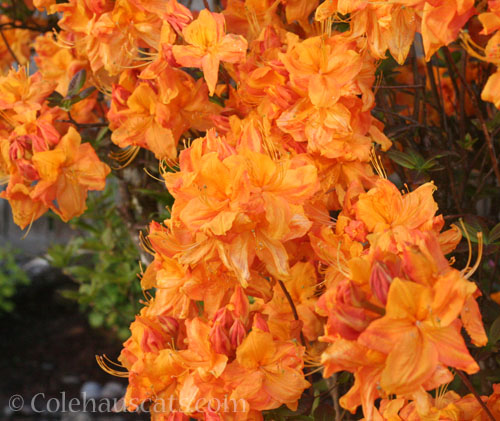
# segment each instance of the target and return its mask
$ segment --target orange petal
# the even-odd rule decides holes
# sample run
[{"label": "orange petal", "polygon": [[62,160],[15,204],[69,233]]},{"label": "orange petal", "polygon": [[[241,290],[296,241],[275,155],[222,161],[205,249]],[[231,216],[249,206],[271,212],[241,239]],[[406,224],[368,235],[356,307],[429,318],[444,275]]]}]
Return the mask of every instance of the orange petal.
[{"label": "orange petal", "polygon": [[484,327],[482,320],[482,318],[478,304],[475,298],[471,294],[465,302],[464,306],[461,312],[461,319],[467,332],[471,338],[472,343],[477,346],[484,346],[487,344],[488,340]]}]

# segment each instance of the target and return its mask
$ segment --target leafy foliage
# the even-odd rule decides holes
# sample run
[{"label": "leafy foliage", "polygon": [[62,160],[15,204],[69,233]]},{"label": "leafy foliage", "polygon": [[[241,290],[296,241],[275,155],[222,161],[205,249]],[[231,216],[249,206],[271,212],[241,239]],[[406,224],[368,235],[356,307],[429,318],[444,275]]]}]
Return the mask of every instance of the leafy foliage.
[{"label": "leafy foliage", "polygon": [[67,290],[62,293],[65,297],[77,300],[83,310],[89,313],[89,323],[94,327],[104,327],[115,331],[120,338],[124,339],[128,333],[128,327],[138,309],[138,301],[142,295],[140,285],[137,280],[137,273],[139,254],[137,247],[131,237],[126,224],[118,212],[116,205],[117,186],[116,181],[108,184],[104,193],[92,195],[87,203],[88,208],[84,216],[72,220],[71,225],[81,234],[76,236],[65,245],[55,245],[48,251],[52,265],[61,269],[79,285],[77,290]]},{"label": "leafy foliage", "polygon": [[10,312],[14,310],[14,303],[12,299],[19,287],[28,285],[30,281],[26,273],[19,265],[16,260],[19,250],[15,249],[7,244],[0,247],[0,312]]}]

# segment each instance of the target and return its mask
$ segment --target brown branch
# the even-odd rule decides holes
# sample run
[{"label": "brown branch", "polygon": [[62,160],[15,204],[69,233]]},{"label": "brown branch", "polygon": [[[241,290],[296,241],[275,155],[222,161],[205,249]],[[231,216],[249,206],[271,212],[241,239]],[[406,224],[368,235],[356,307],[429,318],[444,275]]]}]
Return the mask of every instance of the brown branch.
[{"label": "brown branch", "polygon": [[468,93],[470,97],[477,116],[481,124],[481,128],[486,139],[487,144],[490,157],[495,175],[499,186],[500,186],[500,171],[494,147],[493,141],[491,137],[488,129],[482,112],[480,108],[478,100],[476,94],[464,78],[462,74],[458,71],[454,62],[452,59],[451,54],[448,48],[444,48],[445,55],[448,59],[452,67],[455,72],[459,77],[461,81]]},{"label": "brown branch", "polygon": [[425,128],[421,123],[414,119],[410,117],[385,109],[377,107],[373,107],[373,111],[378,112],[385,113],[392,116],[397,117],[403,120],[405,120],[414,124],[415,126]]},{"label": "brown branch", "polygon": [[[426,63],[427,76],[430,83],[436,107],[439,112],[446,137],[440,135],[440,140],[442,140],[441,145],[444,150],[447,146],[451,150],[453,145],[452,136],[449,129],[443,101],[442,88],[441,84],[437,85],[432,60]],[[445,162],[446,170],[452,195],[453,200],[459,213],[463,212],[460,202],[458,193],[456,190],[456,185],[452,171],[450,158],[446,155]],[[438,73],[437,72],[439,78],[439,71]]]},{"label": "brown branch", "polygon": [[482,408],[483,410],[492,421],[496,421],[496,420],[494,416],[489,409],[473,386],[472,384],[466,375],[466,374],[459,370],[456,370],[456,372],[464,384],[474,396]]},{"label": "brown branch", "polygon": [[108,127],[109,123],[78,123],[76,120],[75,121],[68,110],[68,120],[56,120],[57,122],[68,123],[72,124],[79,128],[91,128],[104,127]]},{"label": "brown branch", "polygon": [[20,65],[20,62],[16,55],[10,46],[2,29],[0,27],[0,35],[2,38],[7,49],[17,64]]},{"label": "brown branch", "polygon": [[13,22],[8,22],[6,23],[0,24],[0,28],[5,29],[23,29],[32,31],[37,32],[47,32],[51,31],[55,27],[53,26],[31,26],[23,24],[17,24]]},{"label": "brown branch", "polygon": [[72,119],[67,119],[69,120],[55,120],[56,122],[65,123],[69,123],[74,125],[78,128],[93,128],[104,127],[108,127],[108,123],[79,123]]},{"label": "brown branch", "polygon": [[431,86],[431,91],[432,91],[435,103],[435,108],[439,111],[443,121],[443,127],[446,126],[446,119],[444,111],[444,107],[440,97],[434,73],[434,69],[431,61],[427,62],[426,63],[427,76]]},{"label": "brown branch", "polygon": [[[420,74],[418,67],[417,58],[416,46],[414,43],[413,48],[412,61],[413,73],[413,77],[414,85],[421,85],[423,88],[415,90],[414,101],[413,118],[415,121],[422,121],[424,125],[426,125],[425,116],[425,77]],[[424,102],[423,111],[423,119],[421,120],[419,117],[420,109],[421,95]]]},{"label": "brown branch", "polygon": [[[292,298],[287,289],[284,283],[280,280],[278,280],[278,282],[290,306],[295,320],[299,321],[300,320],[294,303]],[[305,337],[304,336],[301,328],[300,334],[300,338],[303,346],[305,347],[306,345]]]},{"label": "brown branch", "polygon": [[424,85],[420,84],[408,84],[406,85],[381,85],[377,86],[377,89],[414,89],[426,87]]},{"label": "brown branch", "polygon": [[210,11],[210,5],[208,4],[208,0],[203,0],[204,7],[209,11]]},{"label": "brown branch", "polygon": [[330,378],[325,379],[327,384],[329,387],[329,392],[333,402],[335,415],[335,421],[340,421],[341,419],[341,414],[339,402],[338,378],[338,373],[334,373]]}]

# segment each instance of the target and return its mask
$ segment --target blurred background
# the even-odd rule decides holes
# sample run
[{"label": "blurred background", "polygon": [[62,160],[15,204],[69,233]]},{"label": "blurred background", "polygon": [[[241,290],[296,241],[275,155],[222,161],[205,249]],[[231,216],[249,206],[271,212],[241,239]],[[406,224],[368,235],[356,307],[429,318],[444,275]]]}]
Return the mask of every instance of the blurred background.
[{"label": "blurred background", "polygon": [[[0,345],[0,419],[59,419],[84,421],[95,419],[147,419],[147,414],[64,412],[54,404],[41,414],[31,408],[30,401],[38,395],[36,409],[45,410],[45,403],[53,397],[61,401],[63,391],[65,401],[76,398],[119,400],[124,395],[127,379],[113,377],[101,370],[95,359],[95,355],[106,355],[115,361],[128,334],[128,328],[140,306],[140,284],[137,277],[139,253],[116,209],[114,188],[112,184],[104,193],[92,195],[86,215],[67,224],[50,215],[36,222],[27,234],[14,225],[8,202],[0,199],[0,330],[2,339]],[[15,394],[22,396],[26,405],[19,411],[11,411],[8,400]],[[96,218],[89,224],[96,212],[105,213],[105,218]]]}]

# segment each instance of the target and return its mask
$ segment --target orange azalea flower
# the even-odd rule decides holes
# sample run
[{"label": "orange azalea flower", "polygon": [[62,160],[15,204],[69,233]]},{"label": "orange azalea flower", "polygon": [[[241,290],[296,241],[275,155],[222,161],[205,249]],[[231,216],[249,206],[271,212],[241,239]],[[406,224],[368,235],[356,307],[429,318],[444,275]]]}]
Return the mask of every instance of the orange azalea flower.
[{"label": "orange azalea flower", "polygon": [[8,183],[10,173],[13,171],[13,166],[10,159],[9,155],[10,143],[7,138],[7,133],[0,129],[0,186]]},{"label": "orange azalea flower", "polygon": [[275,28],[283,28],[284,24],[276,12],[281,0],[227,0],[227,4],[223,12],[229,31],[244,36],[247,40],[252,41],[258,37],[265,28],[271,26]]},{"label": "orange azalea flower", "polygon": [[426,60],[430,60],[431,56],[443,45],[448,45],[456,39],[460,30],[469,19],[472,16],[476,13],[474,7],[474,0],[468,0],[463,1],[457,0],[444,0],[436,3],[426,2],[424,7],[422,19],[422,28],[421,30]]},{"label": "orange azalea flower", "polygon": [[210,340],[210,326],[199,318],[186,321],[186,339],[187,349],[182,352],[182,356],[186,363],[198,372],[202,377],[212,375],[218,378],[225,370],[228,358],[226,355],[219,354],[212,348]]},{"label": "orange azalea flower", "polygon": [[[335,226],[335,232],[327,226],[322,226],[319,232],[313,231],[309,233],[311,245],[315,253],[315,258],[325,265],[324,274],[326,287],[345,279],[346,272],[342,265],[354,258],[359,257],[363,251],[363,247],[361,243],[357,241],[353,241],[349,235],[344,233],[340,216]],[[323,224],[327,221],[323,220]]]},{"label": "orange azalea flower", "polygon": [[[296,105],[282,113],[277,122],[278,127],[283,131],[290,134],[296,142],[307,142],[307,147],[310,153],[319,154],[325,157],[345,161],[356,161],[368,162],[372,145],[372,139],[369,134],[372,118],[369,113],[361,110],[361,99],[353,98],[340,101],[330,107],[316,108],[306,99],[299,101]],[[384,150],[388,148],[391,142],[383,142]]]},{"label": "orange azalea flower", "polygon": [[315,20],[324,21],[337,13],[344,15],[351,14],[350,21],[350,30],[348,34],[349,38],[357,40],[365,38],[371,54],[376,58],[384,59],[388,48],[398,64],[403,64],[413,41],[419,20],[418,9],[422,1],[410,2],[390,2],[386,1],[376,2],[371,2],[363,0],[349,1],[325,1],[316,9]]},{"label": "orange azalea flower", "polygon": [[133,72],[123,72],[117,85],[113,86],[112,102],[108,117],[110,121],[110,127],[113,131],[112,141],[121,147],[132,146],[139,146],[151,150],[159,160],[167,158],[173,159],[177,157],[177,144],[182,134],[190,128],[201,130],[206,130],[209,126],[209,116],[218,110],[218,106],[208,101],[207,88],[202,80],[194,81],[192,77],[178,69],[167,67],[157,74],[154,82],[148,79],[144,80],[136,78]]},{"label": "orange azalea flower", "polygon": [[491,102],[500,110],[500,70],[497,69],[497,71],[491,75],[488,79],[487,83],[485,85],[481,94],[481,100]]},{"label": "orange azalea flower", "polygon": [[[19,115],[23,115],[24,120],[26,120],[26,114],[42,109],[42,103],[45,99],[54,89],[56,85],[54,82],[43,80],[41,73],[37,72],[29,77],[26,67],[21,67],[17,71],[13,69],[5,76],[0,77],[0,110],[12,110],[12,112]],[[18,117],[10,114],[9,116],[16,119]]]},{"label": "orange azalea flower", "polygon": [[461,325],[457,318],[466,298],[476,289],[475,285],[462,279],[455,271],[451,271],[449,276],[443,278],[435,284],[433,289],[397,278],[393,280],[389,292],[385,316],[373,322],[361,335],[359,339],[360,343],[387,355],[385,367],[381,375],[380,385],[387,394],[404,394],[414,392],[430,379],[439,364],[456,368],[471,373],[477,372],[479,367],[469,354],[460,332]]},{"label": "orange azalea flower", "polygon": [[[155,256],[154,260],[143,274],[141,284],[144,289],[156,288],[156,294],[149,307],[152,314],[173,316],[181,319],[191,317],[199,312],[196,302],[203,301],[203,311],[209,317],[213,317],[221,307],[227,304],[239,283],[233,272],[227,269],[220,260],[207,261],[192,268],[180,264],[169,256],[173,256],[177,250],[169,237],[168,230],[156,223],[152,223],[150,233],[147,239]],[[245,290],[246,294],[269,301],[272,295],[270,283],[256,272],[251,270],[251,281]]]},{"label": "orange azalea flower", "polygon": [[[19,65],[23,66],[29,64],[30,56],[30,46],[33,40],[36,36],[36,32],[25,29],[17,28],[9,28],[8,26],[2,29],[2,33],[5,38],[0,44],[0,69],[3,75],[18,61]],[[13,20],[5,14],[0,14],[0,25],[6,25]],[[10,50],[7,47],[9,44]]]},{"label": "orange azalea flower", "polygon": [[72,77],[80,70],[85,68],[87,63],[83,60],[75,58],[72,49],[64,48],[56,42],[52,33],[48,33],[44,35],[37,37],[35,41],[35,50],[37,54],[34,59],[41,74],[46,81],[54,81],[58,84],[54,89],[61,94],[66,95],[69,83]]},{"label": "orange azalea flower", "polygon": [[200,12],[197,19],[183,29],[183,36],[188,45],[177,45],[173,47],[173,54],[178,63],[184,66],[201,68],[209,88],[210,95],[214,94],[218,78],[219,66],[220,62],[236,63],[245,59],[247,47],[247,41],[240,35],[225,34],[224,24],[225,20],[223,14],[212,13],[205,9]]},{"label": "orange azalea flower", "polygon": [[350,42],[340,35],[325,39],[321,36],[313,37],[293,45],[286,54],[281,55],[280,57],[289,73],[292,86],[302,94],[308,95],[312,104],[319,107],[331,106],[335,104],[341,96],[358,94],[365,90],[358,85],[361,81],[356,78],[363,66],[363,60],[361,55],[355,51],[355,42]]},{"label": "orange azalea flower", "polygon": [[[463,308],[461,312],[461,319],[467,332],[471,338],[471,342],[477,346],[485,346],[488,342],[488,338],[485,331],[480,310],[478,304],[474,295],[469,295],[466,300]],[[475,291],[477,295],[480,295],[479,291]]]},{"label": "orange azalea flower", "polygon": [[490,298],[499,305],[500,305],[500,292],[495,292],[490,295]]},{"label": "orange azalea flower", "polygon": [[[141,1],[121,0],[114,2],[107,0],[90,1],[84,0],[72,0],[68,3],[57,4],[57,11],[62,13],[62,18],[59,22],[59,26],[64,30],[58,35],[62,43],[74,45],[79,58],[88,58],[91,70],[100,75],[101,82],[120,73],[124,68],[134,62],[134,55],[138,54],[138,49],[146,47],[153,48],[158,48],[162,21],[158,15],[146,11]],[[104,73],[100,70],[104,69]]]},{"label": "orange azalea flower", "polygon": [[481,33],[486,35],[491,34],[499,29],[500,29],[500,0],[488,0],[488,11],[479,15],[478,18],[483,26]]},{"label": "orange azalea flower", "polygon": [[[353,227],[359,221],[363,222],[357,231],[366,229],[367,236],[372,246],[380,247],[385,250],[401,250],[404,243],[417,241],[421,231],[439,234],[444,224],[443,216],[435,216],[438,207],[431,196],[436,187],[431,183],[427,183],[421,186],[414,191],[403,195],[391,182],[385,179],[379,179],[374,188],[365,193],[360,194],[358,200],[351,208],[344,207],[343,213],[347,215],[351,214],[354,221],[350,223]],[[442,249],[448,252],[452,250],[460,239],[459,230],[455,227],[441,234]]]},{"label": "orange azalea flower", "polygon": [[[176,143],[171,130],[164,127],[158,120],[162,118],[168,110],[165,106],[157,100],[157,96],[154,90],[146,83],[141,83],[128,98],[126,104],[128,108],[127,113],[130,117],[125,119],[122,112],[120,119],[125,124],[112,124],[111,129],[113,130],[112,141],[122,148],[131,145],[136,145],[144,147],[152,151],[158,159],[173,158],[177,156]],[[112,116],[110,120],[114,123]]]},{"label": "orange azalea flower", "polygon": [[[291,42],[287,54],[278,54],[289,73],[291,88],[302,98],[296,99],[291,96],[289,100],[283,104],[283,110],[276,120],[276,124],[280,130],[292,136],[295,141],[307,143],[307,151],[317,159],[321,156],[317,165],[326,168],[330,174],[339,173],[344,162],[355,162],[354,167],[360,162],[369,162],[373,140],[381,144],[383,151],[389,147],[390,143],[377,126],[369,111],[373,105],[374,97],[371,88],[374,81],[374,62],[367,54],[361,54],[355,42],[350,40],[343,35],[335,35],[331,37],[314,37],[301,42]],[[337,189],[337,185],[324,183],[324,190]],[[339,196],[343,196],[342,189],[340,185]],[[283,94],[286,90],[282,88],[278,93]],[[335,161],[320,160],[324,157]],[[369,176],[369,170],[365,173]]]},{"label": "orange azalea flower", "polygon": [[[405,402],[406,399],[382,400],[380,407],[380,411],[383,415],[383,420],[392,421],[408,421],[420,419],[472,421],[486,421],[490,419],[481,406],[475,397],[471,394],[462,397],[453,391],[448,391],[443,393],[439,393],[434,397],[424,391],[420,391],[412,396],[412,402]],[[494,383],[493,388],[493,393],[489,396],[480,396],[496,419],[500,416],[500,385]]]},{"label": "orange azalea flower", "polygon": [[375,188],[364,194],[360,195],[359,199],[355,206],[355,210],[357,218],[364,222],[369,232],[381,232],[399,226],[403,226],[409,229],[424,229],[432,227],[434,216],[438,208],[432,197],[432,195],[436,188],[433,183],[428,183],[405,195],[401,195],[398,189],[388,180],[380,179],[377,183]]},{"label": "orange azalea flower", "polygon": [[329,317],[325,327],[325,332],[324,341],[328,340],[332,341],[339,337],[351,340],[356,340],[362,332],[369,327],[371,322],[379,317],[382,309],[370,304],[369,298],[358,285],[348,280],[343,280],[330,287],[319,299],[317,305],[317,311],[320,315]]},{"label": "orange azalea flower", "polygon": [[235,361],[229,365],[224,373],[224,378],[231,390],[230,399],[247,401],[252,409],[264,410],[277,408],[284,404],[294,411],[297,407],[298,401],[303,391],[311,385],[305,380],[302,372],[303,362],[302,358],[303,348],[292,342],[274,341],[271,333],[263,331],[258,328],[254,327],[237,350]]},{"label": "orange azalea flower", "polygon": [[6,190],[1,192],[0,193],[0,197],[8,200],[12,210],[14,223],[23,229],[44,214],[48,210],[48,206],[40,201],[32,200],[31,195],[33,188],[21,176],[17,175],[18,176],[11,176]]},{"label": "orange azalea flower", "polygon": [[149,309],[151,314],[166,315],[181,319],[195,316],[197,312],[195,304],[186,293],[183,286],[189,276],[188,270],[174,260],[163,256],[161,260],[151,264],[142,280],[142,285],[144,289],[157,288],[155,297],[150,304]]},{"label": "orange azalea flower", "polygon": [[309,24],[308,20],[310,15],[316,8],[318,6],[319,0],[285,0],[285,10],[287,22],[291,23],[295,21],[299,22],[303,27],[307,28]]},{"label": "orange azalea flower", "polygon": [[56,0],[33,0],[33,4],[39,11],[43,11],[46,10],[48,14],[54,13],[57,11],[56,6]]},{"label": "orange azalea flower", "polygon": [[[193,243],[189,253],[176,254],[182,263],[196,264],[208,250],[219,255],[228,269],[233,270],[245,288],[251,275],[250,269],[256,256],[265,264],[268,271],[278,278],[288,275],[288,256],[283,242],[304,236],[311,224],[304,214],[303,203],[317,191],[316,169],[308,160],[298,156],[278,162],[273,161],[267,154],[254,152],[248,149],[234,150],[221,138],[217,138],[214,131],[209,131],[206,139],[196,139],[190,148],[183,151],[180,157],[180,172],[164,174],[167,187],[175,199],[171,217],[190,229]],[[192,260],[197,249],[200,253]]]},{"label": "orange azalea flower", "polygon": [[367,348],[355,341],[351,341],[343,339],[337,339],[334,343],[327,348],[321,357],[321,362],[325,369],[323,376],[326,378],[339,371],[346,371],[353,372],[355,377],[355,382],[350,391],[339,400],[343,407],[354,413],[359,405],[362,405],[364,414],[367,420],[377,420],[377,411],[374,406],[374,402],[383,392],[379,385],[380,378],[386,357],[380,352]]},{"label": "orange azalea flower", "polygon": [[74,128],[70,127],[68,132],[53,150],[34,153],[32,160],[40,179],[30,196],[34,199],[40,200],[60,216],[65,222],[74,217],[83,213],[86,207],[85,202],[88,190],[104,190],[105,180],[110,171],[109,167],[100,161],[90,144],[86,143],[82,145],[80,136]]}]

